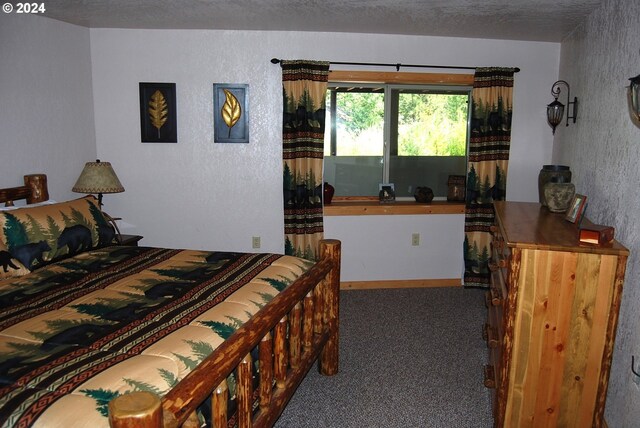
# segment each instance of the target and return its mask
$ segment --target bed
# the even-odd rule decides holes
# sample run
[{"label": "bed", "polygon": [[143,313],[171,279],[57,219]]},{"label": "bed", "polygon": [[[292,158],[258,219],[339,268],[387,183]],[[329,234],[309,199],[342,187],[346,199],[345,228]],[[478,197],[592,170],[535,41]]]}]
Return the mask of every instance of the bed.
[{"label": "bed", "polygon": [[100,426],[125,427],[272,426],[316,359],[321,373],[330,376],[338,372],[338,315],[340,260],[340,241],[324,240],[321,244],[321,259],[316,262],[279,254],[189,250],[118,245],[115,233],[92,196],[59,203],[46,203],[48,196],[45,174],[25,175],[25,186],[0,189],[0,202],[12,206],[14,200],[26,199],[26,206],[0,211],[0,421],[3,427],[45,427]]}]

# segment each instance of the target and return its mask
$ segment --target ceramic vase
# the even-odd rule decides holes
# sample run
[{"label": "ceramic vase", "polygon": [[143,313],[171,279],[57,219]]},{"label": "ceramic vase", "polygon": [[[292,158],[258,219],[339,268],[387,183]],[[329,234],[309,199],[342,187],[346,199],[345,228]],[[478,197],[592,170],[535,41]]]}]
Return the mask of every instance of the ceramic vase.
[{"label": "ceramic vase", "polygon": [[323,200],[324,204],[331,204],[331,202],[335,192],[335,188],[330,184],[328,182],[324,182],[323,191]]},{"label": "ceramic vase", "polygon": [[551,212],[566,212],[569,208],[571,202],[575,194],[575,186],[571,183],[564,183],[550,182],[544,185],[544,196],[547,207]]},{"label": "ceramic vase", "polygon": [[543,167],[540,171],[538,178],[539,201],[543,206],[547,206],[544,195],[544,188],[546,184],[550,182],[563,183],[571,183],[571,172],[569,166],[561,165],[543,165]]}]

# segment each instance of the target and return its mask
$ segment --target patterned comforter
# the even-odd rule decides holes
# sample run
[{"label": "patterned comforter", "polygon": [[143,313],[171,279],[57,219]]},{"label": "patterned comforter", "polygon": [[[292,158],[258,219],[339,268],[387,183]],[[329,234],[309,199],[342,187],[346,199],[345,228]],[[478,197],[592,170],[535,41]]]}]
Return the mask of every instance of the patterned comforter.
[{"label": "patterned comforter", "polygon": [[[107,404],[113,398],[126,392],[148,390],[163,395],[272,298],[311,267],[311,263],[302,259],[274,254],[254,254],[114,246],[86,252],[43,267],[27,275],[0,281],[0,422],[3,427],[36,426],[44,427],[107,426]],[[233,395],[235,385],[229,385]]]}]

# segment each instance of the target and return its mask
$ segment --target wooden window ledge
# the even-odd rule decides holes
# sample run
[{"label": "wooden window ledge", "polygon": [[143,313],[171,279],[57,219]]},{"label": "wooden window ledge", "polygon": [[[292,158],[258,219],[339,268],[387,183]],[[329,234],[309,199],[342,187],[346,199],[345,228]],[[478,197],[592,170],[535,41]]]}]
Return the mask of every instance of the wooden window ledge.
[{"label": "wooden window ledge", "polygon": [[391,203],[381,203],[376,200],[351,200],[337,201],[333,200],[331,204],[324,205],[324,216],[348,216],[371,215],[410,215],[433,214],[464,214],[465,210],[465,204],[461,202],[433,201],[430,203],[419,203],[412,201],[398,201]]}]

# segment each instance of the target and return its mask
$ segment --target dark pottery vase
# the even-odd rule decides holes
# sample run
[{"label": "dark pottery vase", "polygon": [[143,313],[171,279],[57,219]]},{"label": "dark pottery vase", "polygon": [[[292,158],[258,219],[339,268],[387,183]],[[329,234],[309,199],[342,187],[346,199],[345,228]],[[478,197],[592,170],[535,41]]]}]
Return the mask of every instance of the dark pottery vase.
[{"label": "dark pottery vase", "polygon": [[323,189],[323,200],[324,204],[331,204],[331,202],[335,192],[335,188],[330,184],[328,182],[324,182]]},{"label": "dark pottery vase", "polygon": [[538,178],[539,201],[543,206],[547,206],[544,194],[544,185],[550,182],[561,183],[571,183],[571,172],[569,166],[561,165],[543,165],[543,167],[540,171]]},{"label": "dark pottery vase", "polygon": [[417,187],[415,192],[414,195],[416,202],[423,203],[430,203],[433,199],[434,198],[434,194],[431,188],[425,186],[423,187]]}]

